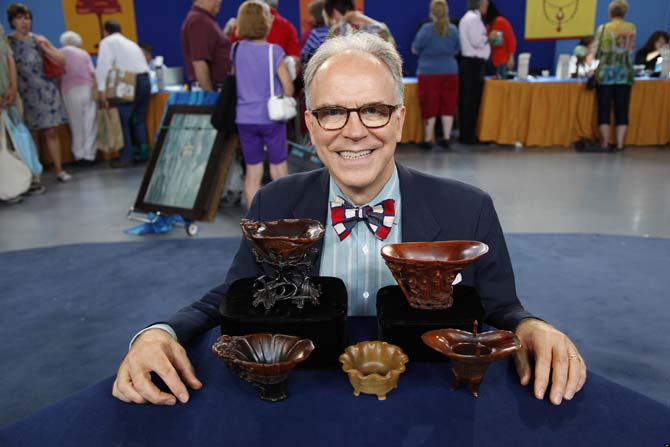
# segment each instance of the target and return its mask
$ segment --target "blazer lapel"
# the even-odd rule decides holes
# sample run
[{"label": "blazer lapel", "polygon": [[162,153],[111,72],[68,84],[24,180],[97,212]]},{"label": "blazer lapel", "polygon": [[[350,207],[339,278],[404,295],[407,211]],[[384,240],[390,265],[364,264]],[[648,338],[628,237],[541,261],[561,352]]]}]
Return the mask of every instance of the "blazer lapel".
[{"label": "blazer lapel", "polygon": [[[402,242],[422,242],[435,240],[441,229],[435,218],[427,199],[430,195],[431,191],[423,190],[420,184],[416,181],[415,174],[409,169],[396,162],[399,177],[402,208],[401,212],[402,228]],[[441,204],[437,204],[434,206],[441,206]]]},{"label": "blazer lapel", "polygon": [[[315,173],[314,180],[314,184],[304,188],[301,192],[303,196],[296,207],[292,212],[293,218],[307,218],[317,220],[323,224],[327,232],[328,230],[327,215],[329,179],[330,179],[327,169],[323,168],[319,172]],[[321,256],[323,248],[323,237],[315,246],[318,254],[315,263],[315,273],[320,271]]]}]

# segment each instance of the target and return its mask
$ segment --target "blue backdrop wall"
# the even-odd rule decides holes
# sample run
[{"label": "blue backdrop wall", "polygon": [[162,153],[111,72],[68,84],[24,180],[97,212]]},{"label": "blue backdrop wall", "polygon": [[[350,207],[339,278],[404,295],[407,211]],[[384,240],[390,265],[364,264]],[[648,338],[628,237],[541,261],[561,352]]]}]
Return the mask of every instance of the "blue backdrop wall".
[{"label": "blue backdrop wall", "polygon": [[[192,0],[135,0],[138,41],[150,43],[155,48],[155,53],[163,55],[170,66],[182,65],[179,31],[184,17],[192,4]],[[366,0],[366,14],[387,23],[397,42],[398,48],[406,62],[405,70],[408,75],[414,75],[417,57],[411,54],[410,48],[419,22],[428,15],[428,0],[409,2],[405,0]],[[576,41],[557,41],[530,42],[522,39],[525,21],[525,2],[521,0],[495,0],[499,10],[510,20],[519,37],[519,52],[532,52],[531,66],[538,69],[553,68],[558,54],[572,52]],[[653,30],[670,28],[670,3],[666,0],[638,0],[632,3],[629,19],[638,25],[638,44],[640,47]],[[34,10],[34,31],[43,34],[56,43],[64,28],[62,4],[59,0],[21,0]],[[295,24],[299,24],[299,2],[295,0],[280,0],[279,9],[280,13]],[[222,27],[230,17],[234,16],[243,0],[224,0],[218,19]],[[466,0],[449,0],[450,14],[454,16],[462,16],[466,9]],[[597,24],[606,21],[608,0],[598,0]],[[0,0],[2,16],[0,22],[10,32],[4,11],[12,2],[8,0]]]}]

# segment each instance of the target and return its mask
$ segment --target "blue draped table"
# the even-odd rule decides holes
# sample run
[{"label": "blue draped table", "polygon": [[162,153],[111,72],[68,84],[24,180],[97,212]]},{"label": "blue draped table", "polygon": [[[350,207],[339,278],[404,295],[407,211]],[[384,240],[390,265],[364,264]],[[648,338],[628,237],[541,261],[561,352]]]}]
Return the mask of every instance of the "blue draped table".
[{"label": "blue draped table", "polygon": [[[389,393],[386,401],[378,401],[375,396],[365,395],[354,397],[346,375],[340,369],[296,370],[289,377],[289,399],[278,403],[260,402],[253,387],[234,376],[209,350],[219,332],[216,328],[189,346],[189,355],[204,388],[193,393],[188,404],[171,407],[125,404],[111,397],[112,377],[0,430],[0,445],[5,446],[178,446],[289,446],[297,445],[482,446],[505,445],[581,446],[608,445],[662,446],[670,440],[670,408],[591,373],[583,390],[572,400],[557,407],[533,397],[529,388],[520,386],[512,361],[508,358],[491,366],[480,388],[480,396],[477,400],[464,389],[449,391],[452,378],[448,363],[408,363],[406,372],[400,377],[399,388]],[[352,342],[375,338],[375,321],[370,318],[352,318],[348,324]]]}]

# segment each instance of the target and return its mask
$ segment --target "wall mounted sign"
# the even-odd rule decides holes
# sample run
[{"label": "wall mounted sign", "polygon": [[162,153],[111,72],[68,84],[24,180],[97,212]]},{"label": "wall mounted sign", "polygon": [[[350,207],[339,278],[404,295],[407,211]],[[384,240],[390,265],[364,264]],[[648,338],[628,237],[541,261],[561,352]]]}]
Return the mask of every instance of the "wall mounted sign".
[{"label": "wall mounted sign", "polygon": [[102,33],[104,20],[112,19],[118,21],[121,26],[123,35],[132,40],[137,42],[136,24],[133,0],[62,0],[66,28],[79,34],[82,38],[83,43],[82,48],[91,54],[97,54],[97,45],[103,37]]},{"label": "wall mounted sign", "polygon": [[526,15],[525,38],[529,40],[554,39],[571,39],[593,34],[595,25],[596,7],[597,0],[528,0],[526,4]]}]

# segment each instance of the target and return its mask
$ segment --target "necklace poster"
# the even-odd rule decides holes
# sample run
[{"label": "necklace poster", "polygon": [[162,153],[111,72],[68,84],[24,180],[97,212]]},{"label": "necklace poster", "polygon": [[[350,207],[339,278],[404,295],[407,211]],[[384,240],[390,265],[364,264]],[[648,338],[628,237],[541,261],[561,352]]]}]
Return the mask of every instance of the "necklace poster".
[{"label": "necklace poster", "polygon": [[559,39],[571,39],[580,38],[587,35],[593,35],[595,25],[596,9],[597,0],[526,0],[526,13],[525,36],[526,40]]}]

